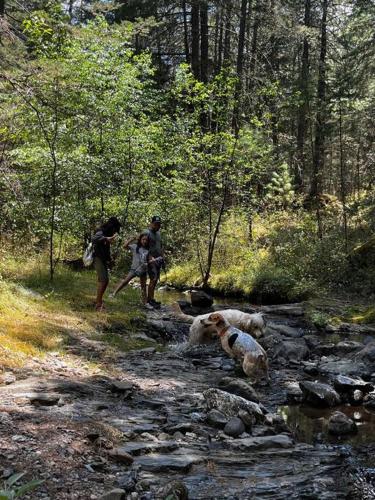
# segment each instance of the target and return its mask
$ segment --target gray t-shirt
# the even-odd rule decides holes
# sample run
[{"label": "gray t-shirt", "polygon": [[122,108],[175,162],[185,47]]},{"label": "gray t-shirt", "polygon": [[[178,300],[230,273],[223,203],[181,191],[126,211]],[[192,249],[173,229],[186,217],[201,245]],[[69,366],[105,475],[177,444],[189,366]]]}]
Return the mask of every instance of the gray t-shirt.
[{"label": "gray t-shirt", "polygon": [[153,257],[158,257],[162,255],[162,249],[161,236],[159,231],[155,232],[150,229],[144,231],[148,234],[149,238],[149,254]]},{"label": "gray t-shirt", "polygon": [[148,259],[149,250],[142,247],[139,247],[138,252],[137,251],[137,244],[131,244],[130,243],[129,248],[132,252],[132,260],[131,269],[134,270],[142,271],[146,272],[147,270],[147,257]]}]

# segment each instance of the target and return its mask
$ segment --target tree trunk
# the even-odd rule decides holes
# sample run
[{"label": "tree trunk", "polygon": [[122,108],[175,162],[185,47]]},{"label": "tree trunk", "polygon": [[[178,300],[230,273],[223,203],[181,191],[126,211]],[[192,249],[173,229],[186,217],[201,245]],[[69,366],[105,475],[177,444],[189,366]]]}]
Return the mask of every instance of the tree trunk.
[{"label": "tree trunk", "polygon": [[186,0],[182,1],[183,16],[184,32],[184,37],[185,53],[186,61],[189,65],[190,63],[190,54],[189,39],[188,26],[187,19]]},{"label": "tree trunk", "polygon": [[5,13],[5,0],[0,0],[0,16],[3,16]]},{"label": "tree trunk", "polygon": [[322,177],[324,169],[326,120],[326,64],[327,42],[327,16],[328,0],[323,0],[323,6],[321,26],[321,32],[320,53],[318,74],[317,95],[317,109],[316,122],[313,164],[312,180],[310,193],[311,197],[316,197],[321,193],[322,187]]},{"label": "tree trunk", "polygon": [[253,27],[252,37],[251,50],[249,68],[249,88],[253,87],[251,80],[255,75],[257,58],[258,42],[258,31],[260,23],[260,16],[259,12],[261,7],[261,3],[260,0],[257,0],[255,11],[255,17]]},{"label": "tree trunk", "polygon": [[200,46],[200,31],[199,26],[200,22],[199,9],[199,5],[198,1],[194,1],[191,5],[191,29],[192,33],[191,54],[191,65],[193,74],[198,80],[200,77],[200,62],[199,58]]},{"label": "tree trunk", "polygon": [[224,8],[220,7],[220,13],[219,15],[220,19],[219,32],[218,49],[218,53],[216,71],[218,72],[221,70],[223,58],[223,42],[224,30],[223,13],[223,9]]},{"label": "tree trunk", "polygon": [[237,62],[236,66],[237,76],[237,80],[235,92],[235,99],[233,117],[233,121],[232,125],[236,135],[238,135],[240,127],[241,102],[242,92],[242,84],[244,61],[244,54],[245,40],[246,30],[247,10],[248,0],[241,0],[241,13],[239,29],[239,35],[237,55]]},{"label": "tree trunk", "polygon": [[208,79],[208,48],[209,50],[208,41],[208,6],[206,1],[202,1],[200,5],[200,27],[201,31],[200,35],[200,47],[201,59],[200,74],[200,78],[202,82],[207,83]]},{"label": "tree trunk", "polygon": [[225,30],[224,41],[223,58],[223,62],[224,66],[229,66],[230,62],[231,39],[231,26],[232,8],[232,4],[230,0],[227,5],[226,11]]},{"label": "tree trunk", "polygon": [[[308,111],[309,91],[308,92],[309,72],[309,46],[308,37],[305,35],[303,43],[303,50],[302,55],[299,87],[301,94],[301,99],[302,101],[299,107],[297,122],[297,161],[295,167],[294,177],[296,189],[298,191],[302,191],[303,185],[303,175],[305,171],[305,153],[304,149],[306,133],[306,127]],[[311,0],[305,0],[304,27],[309,28],[311,24]]]},{"label": "tree trunk", "polygon": [[345,250],[348,254],[348,231],[347,216],[346,197],[347,193],[346,186],[346,176],[345,167],[344,152],[343,143],[342,120],[342,106],[340,101],[339,114],[339,130],[340,152],[340,171],[341,197],[343,208],[344,235],[345,243]]}]

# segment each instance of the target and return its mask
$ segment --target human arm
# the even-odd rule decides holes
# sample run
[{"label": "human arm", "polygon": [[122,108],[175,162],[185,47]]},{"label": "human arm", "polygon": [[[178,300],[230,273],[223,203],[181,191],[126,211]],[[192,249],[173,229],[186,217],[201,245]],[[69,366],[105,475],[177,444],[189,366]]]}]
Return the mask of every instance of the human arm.
[{"label": "human arm", "polygon": [[92,239],[92,243],[94,244],[106,242],[111,243],[118,237],[117,233],[110,237],[107,237],[104,235],[102,230],[98,230],[94,235]]},{"label": "human arm", "polygon": [[133,242],[137,241],[137,237],[133,237],[129,239],[124,243],[124,248],[129,248],[129,245]]}]

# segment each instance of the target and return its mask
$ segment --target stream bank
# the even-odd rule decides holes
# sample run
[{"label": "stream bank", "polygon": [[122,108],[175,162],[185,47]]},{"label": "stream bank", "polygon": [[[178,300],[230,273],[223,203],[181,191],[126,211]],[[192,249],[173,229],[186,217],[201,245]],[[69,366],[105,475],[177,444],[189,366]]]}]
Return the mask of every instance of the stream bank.
[{"label": "stream bank", "polygon": [[[76,333],[72,337],[69,358],[61,358],[56,352],[43,361],[31,360],[30,365],[21,371],[8,372],[2,375],[0,419],[1,439],[0,456],[0,472],[5,479],[13,471],[28,471],[31,477],[44,479],[44,484],[26,498],[63,499],[128,499],[185,498],[195,499],[306,498],[326,499],[357,498],[374,498],[374,397],[374,332],[369,326],[334,332],[336,341],[329,343],[329,331],[322,335],[306,320],[302,304],[262,307],[268,321],[267,333],[261,341],[270,356],[271,386],[251,386],[219,346],[185,346],[189,325],[176,321],[168,305],[149,313],[142,334],[152,346],[124,353],[109,353],[100,340],[90,341]],[[325,432],[329,419],[337,409],[347,411],[356,421],[357,433],[333,437]],[[334,405],[318,409],[314,399],[322,388],[307,385],[304,393],[300,384],[316,383],[328,384],[323,401],[333,401]],[[95,375],[89,375],[82,360],[100,360],[104,368]],[[365,385],[350,390],[350,381],[336,378],[344,375]],[[242,303],[230,305],[249,312],[254,308]],[[362,400],[349,403],[355,391],[362,392]],[[214,308],[228,307],[229,303]]]}]

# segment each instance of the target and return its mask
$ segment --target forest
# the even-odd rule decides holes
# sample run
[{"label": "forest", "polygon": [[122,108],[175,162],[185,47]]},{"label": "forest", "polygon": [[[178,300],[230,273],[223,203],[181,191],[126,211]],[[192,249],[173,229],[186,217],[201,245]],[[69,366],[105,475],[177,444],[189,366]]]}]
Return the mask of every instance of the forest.
[{"label": "forest", "polygon": [[[119,299],[104,295],[109,311],[99,316],[94,310],[95,274],[82,268],[82,256],[97,228],[114,215],[121,222],[121,230],[112,247],[111,285],[129,269],[129,254],[122,248],[125,241],[144,230],[154,215],[159,216],[166,264],[157,298],[166,305],[178,298],[185,316],[207,312],[186,305],[183,290],[204,291],[218,303],[244,305],[246,312],[270,315],[272,328],[299,341],[289,328],[323,336],[316,345],[306,340],[314,360],[297,350],[284,360],[313,377],[315,356],[352,356],[351,348],[325,347],[343,341],[367,349],[365,362],[354,361],[350,370],[341,365],[337,376],[361,376],[369,383],[374,379],[375,350],[369,354],[375,332],[375,1],[369,0],[0,0],[0,392],[5,408],[16,408],[5,387],[26,375],[69,373],[77,392],[91,391],[104,399],[103,376],[123,379],[124,365],[107,360],[115,352],[130,353],[130,374],[136,369],[131,356],[142,352],[145,372],[168,394],[163,370],[146,363],[151,349],[166,353],[172,371],[174,359],[164,345],[175,338],[163,317],[140,309],[138,285],[128,287]],[[7,475],[23,423],[12,427],[4,416],[5,434],[10,435],[10,447],[0,448],[0,477],[3,469],[4,488],[0,498],[30,498],[187,499],[184,488],[149,496],[120,485],[129,496],[100,496],[109,488],[107,464],[84,454],[79,458],[85,473],[96,473],[91,497],[69,468],[79,449],[68,443],[65,476],[50,484],[51,476],[31,472],[31,457],[25,453],[16,471],[22,476]],[[188,485],[189,498],[271,498],[265,490],[238,490],[235,497],[228,482],[222,497],[218,489],[200,491],[193,477]],[[275,385],[272,395],[260,389],[295,429],[313,433],[310,419],[301,421],[278,403]],[[137,390],[152,390],[142,379],[131,379],[139,388],[111,386],[108,391],[125,400]],[[108,421],[93,440],[102,451],[116,442]],[[355,478],[347,498],[374,498],[375,477],[359,494]],[[195,428],[173,420],[175,434],[197,433]],[[310,498],[345,498],[331,495],[319,484]],[[293,497],[291,484],[279,498],[308,498],[303,488]],[[53,435],[49,457],[58,462],[58,436]],[[145,413],[133,417],[141,420],[146,435],[152,426]],[[280,364],[278,383],[287,385],[285,365]],[[193,393],[187,393],[197,414],[201,411]],[[329,451],[316,450],[322,467]],[[266,338],[264,345],[269,357],[275,348]],[[71,409],[70,433],[74,434],[75,409]],[[214,461],[206,467],[214,475],[220,461]],[[48,441],[47,423],[37,431]],[[48,380],[43,398],[50,398],[52,390]],[[122,431],[129,438],[135,434],[123,424]],[[373,412],[365,422],[374,430]],[[170,320],[182,337],[183,326]],[[195,384],[195,377],[189,373],[186,385]],[[36,498],[27,490],[43,491]],[[375,408],[375,397],[370,397],[369,407]],[[120,469],[109,469],[114,478]],[[123,456],[117,462],[133,461]],[[175,461],[170,470],[180,470]],[[93,387],[81,385],[89,379]],[[166,434],[160,442],[171,442]],[[325,337],[333,332],[337,340]]]}]

